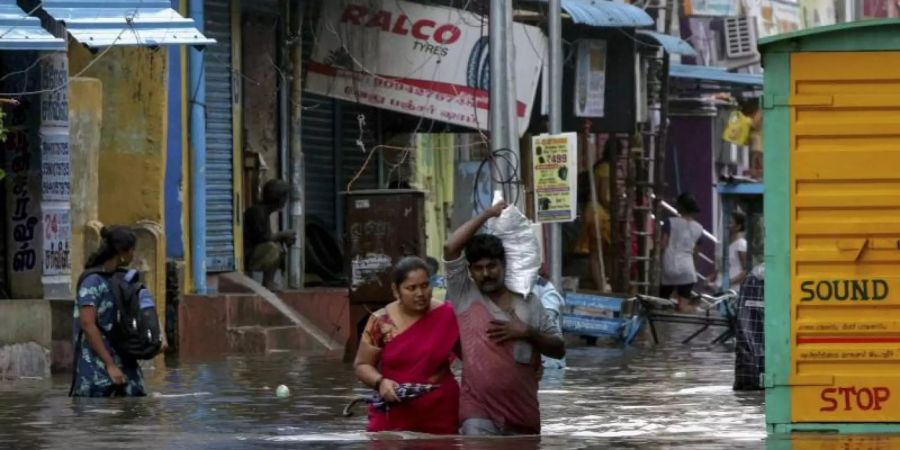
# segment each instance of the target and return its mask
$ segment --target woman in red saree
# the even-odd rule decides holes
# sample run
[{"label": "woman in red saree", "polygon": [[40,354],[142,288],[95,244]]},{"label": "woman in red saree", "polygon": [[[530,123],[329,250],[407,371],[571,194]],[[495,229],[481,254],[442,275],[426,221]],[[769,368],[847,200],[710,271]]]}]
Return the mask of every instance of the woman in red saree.
[{"label": "woman in red saree", "polygon": [[[369,406],[369,422],[366,431],[408,431],[435,434],[458,434],[460,389],[450,369],[451,362],[458,353],[459,331],[455,314],[450,304],[432,300],[428,267],[421,258],[407,257],[395,265],[392,287],[396,301],[373,313],[365,328],[355,362],[355,372],[360,381],[376,390],[389,404],[387,411],[382,412],[373,406]],[[400,401],[396,391],[400,383],[415,383],[438,385],[435,389],[416,398]]]}]

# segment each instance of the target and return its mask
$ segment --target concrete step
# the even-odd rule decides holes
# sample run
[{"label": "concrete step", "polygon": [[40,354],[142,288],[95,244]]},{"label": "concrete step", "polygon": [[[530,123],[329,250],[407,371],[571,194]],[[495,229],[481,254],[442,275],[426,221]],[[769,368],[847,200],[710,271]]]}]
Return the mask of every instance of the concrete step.
[{"label": "concrete step", "polygon": [[267,327],[278,326],[289,326],[296,325],[291,319],[276,308],[270,303],[260,296],[253,294],[245,295],[227,295],[225,298],[226,302],[225,306],[227,311],[227,322],[229,327],[236,327],[259,326]]},{"label": "concrete step", "polygon": [[229,351],[237,353],[260,354],[278,352],[302,352],[306,354],[327,354],[331,352],[313,343],[308,333],[301,326],[277,326],[273,327],[245,326],[230,328],[227,333]]}]

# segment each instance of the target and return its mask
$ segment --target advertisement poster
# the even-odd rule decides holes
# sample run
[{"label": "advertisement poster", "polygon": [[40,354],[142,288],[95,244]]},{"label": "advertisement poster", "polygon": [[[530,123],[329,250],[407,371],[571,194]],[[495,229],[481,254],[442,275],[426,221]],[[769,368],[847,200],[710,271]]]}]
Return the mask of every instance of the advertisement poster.
[{"label": "advertisement poster", "polygon": [[605,109],[605,80],[607,45],[605,40],[579,40],[578,47],[576,69],[575,112],[576,117],[604,117]]},{"label": "advertisement poster", "polygon": [[[472,128],[487,130],[489,126],[490,71],[488,18],[460,9],[425,5],[397,0],[353,0],[323,2],[311,59],[308,64],[306,91],[376,107]],[[513,68],[516,92],[515,113],[518,120],[518,136],[523,135],[527,128],[543,64],[547,57],[547,41],[540,28],[516,23],[512,28],[514,47]]]},{"label": "advertisement poster", "polygon": [[577,189],[577,133],[565,133],[558,135],[544,135],[533,137],[532,142],[536,222],[541,223],[564,222],[570,222],[576,219]]}]

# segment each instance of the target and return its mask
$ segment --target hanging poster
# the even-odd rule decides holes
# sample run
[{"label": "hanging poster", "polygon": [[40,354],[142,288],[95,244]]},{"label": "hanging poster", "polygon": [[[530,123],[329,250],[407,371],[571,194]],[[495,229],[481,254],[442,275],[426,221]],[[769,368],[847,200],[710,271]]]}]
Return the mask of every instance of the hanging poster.
[{"label": "hanging poster", "polygon": [[577,188],[577,133],[565,133],[558,135],[540,135],[532,138],[534,194],[536,217],[536,222],[541,223],[564,222],[572,222],[576,216]]},{"label": "hanging poster", "polygon": [[607,45],[606,41],[590,39],[585,39],[578,42],[576,70],[575,113],[576,117],[604,117],[605,109],[605,81]]}]

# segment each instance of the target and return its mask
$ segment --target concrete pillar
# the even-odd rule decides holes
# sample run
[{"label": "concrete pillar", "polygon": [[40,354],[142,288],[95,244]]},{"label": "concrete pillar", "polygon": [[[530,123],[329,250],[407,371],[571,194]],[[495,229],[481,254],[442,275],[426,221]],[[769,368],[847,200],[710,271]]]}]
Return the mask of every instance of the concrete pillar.
[{"label": "concrete pillar", "polygon": [[85,227],[89,222],[99,220],[99,163],[100,137],[103,114],[102,81],[91,78],[72,78],[69,85],[69,105],[70,141],[72,180],[71,179],[72,239],[71,251],[72,271],[71,284],[73,291],[88,255],[97,246],[85,247]]}]

